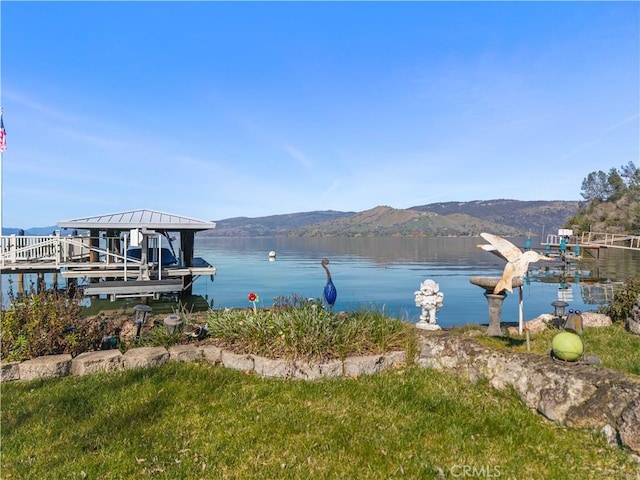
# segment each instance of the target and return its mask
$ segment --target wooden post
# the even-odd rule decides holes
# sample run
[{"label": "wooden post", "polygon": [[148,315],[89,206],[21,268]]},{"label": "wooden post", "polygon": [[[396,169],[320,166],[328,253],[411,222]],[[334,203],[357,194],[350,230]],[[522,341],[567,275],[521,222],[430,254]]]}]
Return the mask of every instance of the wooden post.
[{"label": "wooden post", "polygon": [[[186,231],[180,231],[180,241],[184,264],[185,268],[193,267],[194,259],[194,244],[195,232],[191,230]],[[192,287],[193,275],[185,275],[183,278],[183,288],[181,296],[187,297],[192,295]]]},{"label": "wooden post", "polygon": [[99,261],[99,257],[97,249],[99,248],[99,230],[91,229],[90,232],[90,246],[91,248],[89,258],[91,263],[96,263]]},{"label": "wooden post", "polygon": [[[113,241],[113,252],[117,254],[124,255],[126,255],[126,252],[122,252],[121,250],[122,246],[121,245],[120,232],[116,231],[113,231],[114,238]],[[121,262],[123,260],[118,259],[118,262]]]},{"label": "wooden post", "polygon": [[109,254],[114,253],[119,253],[118,248],[119,250],[119,245],[117,245],[114,238],[116,234],[114,229],[107,229],[105,234],[106,236],[106,247],[107,255],[105,260],[109,265],[115,259]]},{"label": "wooden post", "polygon": [[24,274],[22,273],[18,273],[17,278],[17,292],[19,296],[24,296],[25,292],[24,285]]},{"label": "wooden post", "polygon": [[[99,240],[99,230],[95,229],[90,229],[89,233],[90,237],[90,246],[89,259],[90,263],[95,263],[99,262],[99,254],[97,250],[100,244]],[[100,279],[91,277],[89,279],[89,283],[97,283]]]},{"label": "wooden post", "polygon": [[77,289],[77,279],[73,278],[69,278],[67,281],[67,293],[70,298],[72,298],[76,295]]}]

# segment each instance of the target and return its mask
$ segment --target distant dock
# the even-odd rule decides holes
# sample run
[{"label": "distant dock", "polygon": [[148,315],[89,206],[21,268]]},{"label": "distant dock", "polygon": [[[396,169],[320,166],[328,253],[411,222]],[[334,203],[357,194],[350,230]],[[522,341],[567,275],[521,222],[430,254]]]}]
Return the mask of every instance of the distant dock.
[{"label": "distant dock", "polygon": [[588,251],[595,254],[593,258],[599,258],[600,250],[608,248],[631,250],[640,251],[640,236],[622,233],[618,234],[599,232],[585,232],[579,235],[571,235],[551,234],[547,235],[546,241],[540,245],[547,250],[557,250],[569,252],[578,257],[580,253],[576,254],[576,252]]}]

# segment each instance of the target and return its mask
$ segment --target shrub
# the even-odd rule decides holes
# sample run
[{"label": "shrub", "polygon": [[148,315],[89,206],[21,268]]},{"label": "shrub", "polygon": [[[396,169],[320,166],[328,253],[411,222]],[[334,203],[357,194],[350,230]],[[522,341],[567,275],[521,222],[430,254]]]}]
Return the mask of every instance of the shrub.
[{"label": "shrub", "polygon": [[65,353],[75,355],[94,348],[102,339],[101,325],[81,318],[80,297],[70,296],[65,292],[50,290],[37,293],[32,288],[28,295],[17,297],[9,290],[10,307],[2,313],[2,321],[0,325],[0,338],[2,359],[8,361],[18,361],[45,355]]},{"label": "shrub", "polygon": [[602,312],[608,315],[614,322],[616,321],[625,322],[627,318],[631,315],[633,305],[637,302],[640,295],[640,278],[630,277],[625,283],[623,287],[615,292],[613,298],[608,305],[602,308]]}]

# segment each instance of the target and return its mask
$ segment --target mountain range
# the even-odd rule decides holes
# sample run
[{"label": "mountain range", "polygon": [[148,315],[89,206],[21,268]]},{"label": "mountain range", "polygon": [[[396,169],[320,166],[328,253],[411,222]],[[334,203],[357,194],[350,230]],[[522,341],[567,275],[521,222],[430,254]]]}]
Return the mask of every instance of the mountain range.
[{"label": "mountain range", "polygon": [[236,217],[217,221],[216,228],[199,234],[206,237],[221,236],[230,237],[253,236],[421,236],[473,236],[485,231],[504,236],[553,233],[564,226],[565,222],[575,214],[580,203],[576,201],[524,201],[499,199],[482,201],[436,203],[403,209],[397,209],[387,206],[379,206],[362,212],[318,211],[286,214],[252,218]]},{"label": "mountain range", "polygon": [[[300,237],[319,236],[345,236],[349,237],[370,236],[474,236],[484,231],[504,236],[554,233],[565,224],[567,220],[577,213],[579,201],[526,201],[499,199],[479,201],[434,203],[400,210],[389,206],[380,206],[361,212],[348,212],[328,210],[275,215],[251,218],[239,217],[217,220],[216,229],[200,232],[198,236],[215,237],[296,236]],[[57,226],[25,229],[25,235],[48,235],[57,230]],[[3,235],[18,234],[18,228],[3,228]]]}]

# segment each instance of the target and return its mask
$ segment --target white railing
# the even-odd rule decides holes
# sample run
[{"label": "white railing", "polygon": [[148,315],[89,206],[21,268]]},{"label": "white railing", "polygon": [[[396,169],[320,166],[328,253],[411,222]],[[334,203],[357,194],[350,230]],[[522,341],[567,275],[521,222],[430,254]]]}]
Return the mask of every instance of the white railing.
[{"label": "white railing", "polygon": [[565,237],[555,234],[548,234],[546,238],[546,243],[541,245],[559,245],[562,239],[565,238],[567,244],[578,244],[586,247],[587,245],[626,249],[640,250],[640,236],[627,234],[596,232],[583,232],[579,237],[575,235],[569,237]]},{"label": "white railing", "polygon": [[556,234],[548,234],[547,236],[545,245],[560,245],[563,238],[567,244],[573,244],[577,243],[577,236],[569,236],[569,237]]},{"label": "white railing", "polygon": [[60,255],[60,236],[22,236],[12,235],[0,237],[0,248],[2,261],[2,265],[9,263],[36,261],[56,261]]},{"label": "white railing", "polygon": [[588,244],[601,245],[610,247],[632,249],[640,249],[640,236],[625,234],[621,234],[598,232],[582,232],[581,243],[584,244]]},{"label": "white railing", "polygon": [[[109,265],[114,264],[129,264],[134,267],[140,266],[141,262],[114,251],[115,241],[120,241],[119,237],[113,238],[102,237],[96,240],[97,245],[92,245],[92,239],[87,236],[60,236],[58,232],[56,235],[46,236],[22,236],[16,235],[0,236],[0,267],[22,264],[35,263],[52,263],[57,269],[66,264],[87,262],[98,263]],[[126,251],[126,241],[124,251]]]}]

